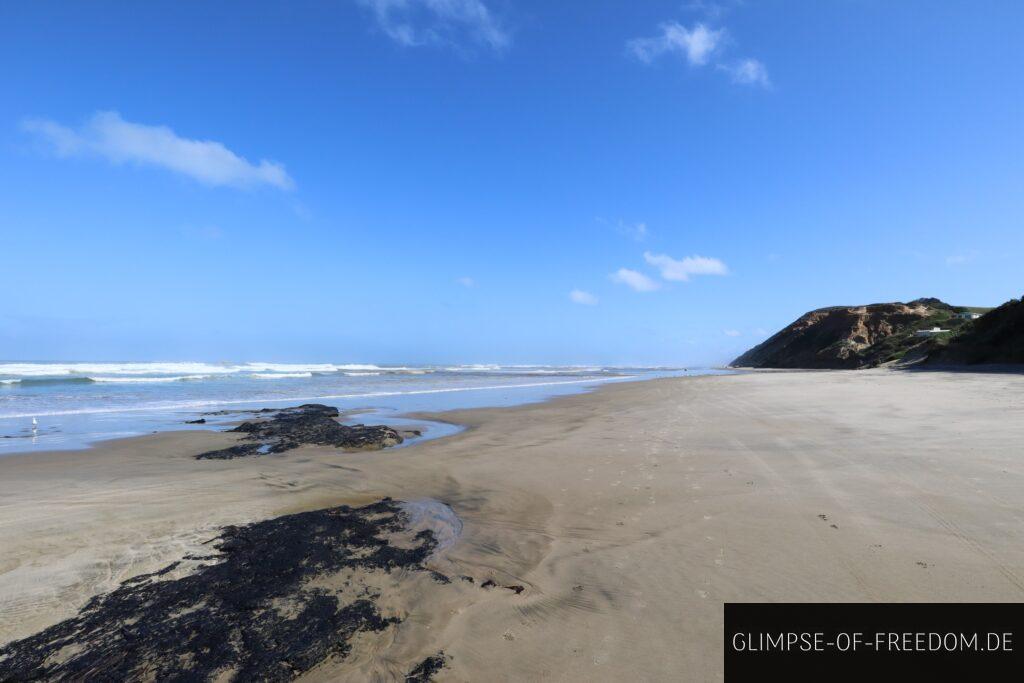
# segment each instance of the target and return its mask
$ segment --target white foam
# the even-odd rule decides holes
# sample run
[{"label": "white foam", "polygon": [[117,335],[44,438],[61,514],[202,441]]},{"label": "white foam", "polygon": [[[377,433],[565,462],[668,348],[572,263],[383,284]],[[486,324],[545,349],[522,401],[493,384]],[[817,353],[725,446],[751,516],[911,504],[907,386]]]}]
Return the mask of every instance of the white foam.
[{"label": "white foam", "polygon": [[0,375],[12,375],[20,377],[46,377],[110,375],[170,375],[175,376],[199,374],[228,374],[237,371],[230,365],[191,362],[101,363],[76,363],[0,363]]},{"label": "white foam", "polygon": [[153,377],[105,377],[101,376],[93,377],[89,377],[93,382],[106,383],[156,383],[186,381],[190,381],[208,379],[211,375],[185,375],[183,376]]},{"label": "white foam", "polygon": [[351,394],[335,394],[311,396],[296,396],[277,399],[211,400],[156,403],[137,407],[103,407],[53,411],[40,411],[10,414],[0,414],[0,419],[87,414],[109,414],[139,412],[187,410],[229,405],[256,404],[293,402],[308,402],[338,399],[372,398],[405,395],[421,395],[475,391],[499,390],[620,381],[631,379],[633,376],[620,376],[582,379],[473,387],[454,387],[401,391],[375,392]]},{"label": "white foam", "polygon": [[281,372],[279,373],[254,373],[251,375],[253,378],[264,379],[296,378],[308,378],[313,376],[313,372],[295,372],[291,373]]},{"label": "white foam", "polygon": [[589,366],[518,365],[476,364],[452,366],[442,368],[448,372],[487,372],[499,374],[526,375],[566,375],[599,372],[604,368]]},{"label": "white foam", "polygon": [[329,363],[309,364],[272,363],[264,362],[251,362],[238,366],[234,366],[240,371],[270,373],[280,373],[284,374],[293,373],[311,373],[315,372],[324,373],[330,373],[335,372],[346,367]]},{"label": "white foam", "polygon": [[372,364],[296,363],[253,362],[238,363],[175,362],[158,361],[154,362],[134,362],[0,363],[0,382],[10,384],[21,378],[109,377],[128,376],[177,377],[202,375],[208,377],[228,376],[237,374],[295,376],[299,373],[341,373],[361,376],[352,373],[380,373],[422,375],[440,370],[448,372],[482,372],[547,375],[584,373],[598,371],[602,368],[586,366],[568,366],[473,364],[435,368],[427,366],[381,366]]},{"label": "white foam", "polygon": [[[0,363],[0,376],[33,377],[89,376],[152,375],[180,376],[185,375],[228,375],[242,373],[282,373],[315,372],[329,373],[347,370],[386,370],[376,365],[319,363],[311,364],[256,362],[238,363],[162,362],[127,362],[13,363]],[[393,369],[399,371],[416,369],[400,367]]]}]

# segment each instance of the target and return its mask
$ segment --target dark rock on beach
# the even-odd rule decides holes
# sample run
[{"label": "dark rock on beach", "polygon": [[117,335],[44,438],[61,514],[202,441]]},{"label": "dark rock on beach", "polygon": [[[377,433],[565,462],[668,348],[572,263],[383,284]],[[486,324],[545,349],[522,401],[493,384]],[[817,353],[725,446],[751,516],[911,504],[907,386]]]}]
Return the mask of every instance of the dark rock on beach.
[{"label": "dark rock on beach", "polygon": [[[388,499],[360,508],[341,506],[279,517],[240,527],[226,527],[215,541],[216,563],[184,564],[195,560],[172,563],[160,571],[126,580],[114,591],[94,597],[74,616],[36,634],[0,648],[0,681],[161,680],[187,681],[232,680],[291,681],[327,659],[342,660],[351,652],[350,640],[360,633],[382,631],[401,620],[380,614],[373,590],[352,578],[358,573],[388,572],[397,568],[419,571],[438,543],[429,531],[407,538],[408,517],[396,502]],[[407,680],[426,681],[445,664],[441,653],[422,662],[408,674]]]},{"label": "dark rock on beach", "polygon": [[258,412],[273,412],[273,417],[262,420],[247,421],[228,431],[246,434],[248,440],[258,442],[258,445],[246,444],[200,454],[196,459],[229,459],[261,454],[280,453],[305,445],[332,446],[349,450],[377,450],[402,443],[403,437],[395,429],[380,425],[344,425],[338,422],[339,413],[336,408],[318,404],[308,404],[279,410],[266,409]]},{"label": "dark rock on beach", "polygon": [[200,419],[190,420],[186,421],[185,424],[206,424],[206,419],[204,418],[198,418]]}]

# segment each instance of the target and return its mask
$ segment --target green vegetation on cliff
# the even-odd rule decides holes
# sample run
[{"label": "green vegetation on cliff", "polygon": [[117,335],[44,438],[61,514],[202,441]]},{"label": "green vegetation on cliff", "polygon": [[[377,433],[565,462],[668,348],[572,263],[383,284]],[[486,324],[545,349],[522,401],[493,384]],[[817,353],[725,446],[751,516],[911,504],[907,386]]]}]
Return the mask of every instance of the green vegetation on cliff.
[{"label": "green vegetation on cliff", "polygon": [[[1024,305],[1015,315],[999,313],[999,324],[991,324],[990,317],[1010,304],[985,314],[974,321],[963,314],[982,313],[990,309],[952,306],[936,298],[922,298],[910,302],[830,307],[809,312],[761,344],[751,349],[733,361],[732,366],[765,368],[854,369],[893,363],[907,363],[940,357],[951,363],[1012,363],[1024,360],[1008,360],[1024,354],[1024,339],[1020,327],[1024,322]],[[920,334],[936,328],[943,331],[932,334]]]},{"label": "green vegetation on cliff", "polygon": [[963,328],[943,345],[932,350],[925,361],[929,364],[1024,364],[1024,299],[1010,301],[997,308],[990,311]]}]

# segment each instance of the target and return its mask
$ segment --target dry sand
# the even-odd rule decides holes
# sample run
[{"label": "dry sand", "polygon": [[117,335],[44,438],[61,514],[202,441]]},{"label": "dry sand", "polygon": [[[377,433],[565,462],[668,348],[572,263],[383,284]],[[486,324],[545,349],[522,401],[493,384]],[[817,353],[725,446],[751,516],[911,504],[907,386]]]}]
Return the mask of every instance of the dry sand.
[{"label": "dry sand", "polygon": [[[307,447],[281,456],[197,462],[193,454],[233,442],[234,436],[214,433],[168,433],[109,443],[88,451],[12,456],[0,460],[0,643],[25,636],[73,614],[89,597],[139,573],[159,569],[215,535],[219,526],[329,505],[430,497],[448,502],[466,523],[462,539],[437,565],[445,573],[471,575],[477,580],[442,586],[421,577],[396,576],[384,583],[383,607],[407,618],[399,627],[361,639],[351,658],[311,671],[308,680],[389,680],[441,649],[452,658],[437,680],[474,681],[716,680],[722,677],[722,604],[730,601],[1024,601],[1024,375],[858,371],[850,372],[774,373],[658,380],[605,386],[594,392],[516,408],[459,411],[440,418],[470,426],[457,436],[392,451],[350,454]],[[478,587],[486,578],[527,586],[522,594]]]}]

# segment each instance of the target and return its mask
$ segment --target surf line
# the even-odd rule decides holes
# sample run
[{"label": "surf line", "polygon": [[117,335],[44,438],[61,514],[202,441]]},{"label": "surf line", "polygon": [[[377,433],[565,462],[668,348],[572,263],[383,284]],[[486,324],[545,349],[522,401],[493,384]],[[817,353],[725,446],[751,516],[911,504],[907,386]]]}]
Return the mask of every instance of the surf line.
[{"label": "surf line", "polygon": [[61,411],[48,411],[0,415],[0,420],[31,417],[71,415],[102,414],[154,411],[172,411],[226,405],[281,403],[338,399],[366,398],[493,390],[568,385],[633,380],[635,375],[624,376],[553,382],[545,382],[475,387],[456,387],[405,391],[377,392],[358,394],[344,394],[298,397],[187,402],[136,407],[99,408]]}]

